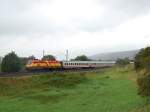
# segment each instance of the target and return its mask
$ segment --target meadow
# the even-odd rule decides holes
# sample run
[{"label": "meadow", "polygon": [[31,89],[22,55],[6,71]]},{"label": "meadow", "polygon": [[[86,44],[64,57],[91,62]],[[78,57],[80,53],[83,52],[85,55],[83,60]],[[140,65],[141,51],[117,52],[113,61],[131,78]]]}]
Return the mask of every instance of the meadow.
[{"label": "meadow", "polygon": [[136,74],[132,66],[128,66],[124,67],[117,67],[106,69],[93,71],[72,73],[71,72],[61,73],[54,73],[51,75],[46,75],[42,74],[40,75],[16,77],[0,78],[0,112],[150,112],[150,106],[145,99],[138,95],[136,81]]}]

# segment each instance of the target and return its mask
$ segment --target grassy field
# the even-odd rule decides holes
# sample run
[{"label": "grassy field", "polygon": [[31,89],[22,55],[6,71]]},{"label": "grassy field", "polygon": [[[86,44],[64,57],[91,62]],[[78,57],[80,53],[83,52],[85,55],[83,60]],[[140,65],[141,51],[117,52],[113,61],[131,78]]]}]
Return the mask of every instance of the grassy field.
[{"label": "grassy field", "polygon": [[126,67],[122,68],[118,67],[113,67],[115,68],[104,70],[99,70],[94,72],[82,73],[72,73],[60,74],[54,73],[53,76],[51,75],[34,76],[10,78],[0,78],[0,112],[149,112],[150,106],[145,104],[145,100],[138,95],[137,96],[136,79],[136,75],[134,70],[130,67]]}]

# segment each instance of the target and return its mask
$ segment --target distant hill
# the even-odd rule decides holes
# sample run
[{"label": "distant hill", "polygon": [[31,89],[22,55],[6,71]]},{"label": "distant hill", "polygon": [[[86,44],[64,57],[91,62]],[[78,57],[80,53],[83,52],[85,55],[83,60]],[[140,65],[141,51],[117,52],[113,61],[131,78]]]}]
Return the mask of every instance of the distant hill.
[{"label": "distant hill", "polygon": [[88,57],[91,59],[96,60],[106,60],[104,61],[109,60],[113,60],[114,61],[118,59],[119,58],[123,59],[124,58],[130,58],[128,59],[132,60],[136,57],[134,56],[140,51],[138,50],[134,50],[130,51],[126,51],[118,52],[102,53],[98,54]]}]

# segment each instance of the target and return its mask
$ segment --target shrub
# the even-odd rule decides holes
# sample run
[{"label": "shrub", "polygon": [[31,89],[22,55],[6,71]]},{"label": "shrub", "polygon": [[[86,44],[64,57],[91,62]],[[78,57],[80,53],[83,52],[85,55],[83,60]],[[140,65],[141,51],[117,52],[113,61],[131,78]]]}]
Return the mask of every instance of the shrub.
[{"label": "shrub", "polygon": [[122,66],[130,64],[130,60],[127,58],[123,58],[125,59],[117,59],[116,64],[119,65],[124,65]]},{"label": "shrub", "polygon": [[150,65],[150,47],[148,47],[144,49],[141,49],[139,53],[136,55],[135,60],[135,68],[137,72],[138,76],[137,81],[138,86],[139,94],[143,96],[150,96],[150,69],[149,71]]},{"label": "shrub", "polygon": [[150,71],[148,71],[145,69],[144,69],[139,72],[138,73],[137,83],[138,85],[138,91],[141,96],[150,96]]},{"label": "shrub", "polygon": [[141,49],[139,53],[136,55],[135,60],[135,69],[137,70],[141,70],[146,68],[147,70],[150,66],[150,47],[148,47],[144,49]]},{"label": "shrub", "polygon": [[4,72],[16,72],[20,70],[21,70],[21,66],[22,66],[20,59],[14,52],[12,52],[8,54],[3,58],[1,66],[1,71]]}]

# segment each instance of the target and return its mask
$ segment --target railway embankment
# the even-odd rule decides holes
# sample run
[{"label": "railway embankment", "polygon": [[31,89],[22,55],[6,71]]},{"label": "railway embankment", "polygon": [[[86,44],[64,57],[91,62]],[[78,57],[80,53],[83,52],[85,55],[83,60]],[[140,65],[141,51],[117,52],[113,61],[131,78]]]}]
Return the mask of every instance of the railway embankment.
[{"label": "railway embankment", "polygon": [[[144,104],[144,99],[137,94],[137,89],[136,82],[132,79],[136,79],[136,74],[134,70],[130,65],[125,67],[114,67],[109,69],[93,71],[83,72],[72,72],[58,73],[56,72],[51,75],[46,75],[42,73],[41,75],[33,75],[17,77],[0,77],[0,111],[11,112],[25,111],[32,112],[45,112],[50,110],[52,112],[81,112],[85,111],[88,112],[100,112],[98,111],[105,112],[148,112],[149,106]],[[146,111],[141,111],[144,110]]]}]

